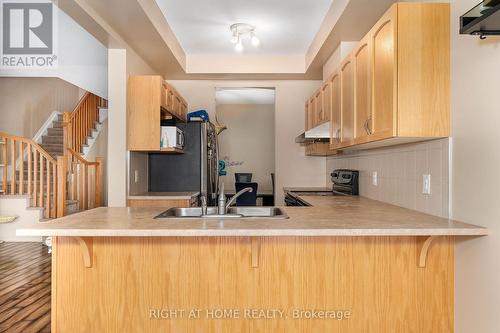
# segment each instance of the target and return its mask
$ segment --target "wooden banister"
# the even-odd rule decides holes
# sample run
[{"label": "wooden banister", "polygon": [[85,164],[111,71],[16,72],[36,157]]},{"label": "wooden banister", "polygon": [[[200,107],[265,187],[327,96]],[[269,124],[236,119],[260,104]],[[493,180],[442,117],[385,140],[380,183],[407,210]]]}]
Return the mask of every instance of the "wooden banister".
[{"label": "wooden banister", "polygon": [[44,217],[49,218],[56,217],[57,207],[57,203],[56,199],[57,195],[57,161],[51,156],[41,147],[31,139],[0,132],[0,141],[2,144],[1,155],[2,189],[1,194],[22,195],[30,195],[33,206],[44,208]]},{"label": "wooden banister", "polygon": [[99,118],[99,107],[105,106],[106,104],[105,100],[100,97],[88,92],[86,92],[82,97],[75,108],[72,112],[65,112],[63,115],[63,127],[64,131],[63,148],[65,149],[69,148],[80,152],[82,145],[86,143],[86,140]]},{"label": "wooden banister", "polygon": [[0,179],[1,188],[0,195],[10,194],[15,195],[30,194],[32,206],[44,208],[44,218],[62,217],[66,214],[65,210],[67,199],[78,200],[81,210],[102,206],[102,167],[103,159],[99,158],[94,162],[87,161],[80,154],[83,145],[99,120],[99,108],[108,106],[106,100],[91,93],[87,92],[82,97],[73,111],[63,113],[63,148],[64,156],[55,159],[34,141],[30,139],[0,132],[0,171],[2,175]]},{"label": "wooden banister", "polygon": [[84,210],[102,206],[102,166],[103,158],[98,157],[95,162],[90,162],[86,160],[78,153],[72,149],[68,148],[66,157],[65,158],[65,164],[67,172],[67,186],[65,189],[65,199],[74,200],[78,201],[80,210]]}]

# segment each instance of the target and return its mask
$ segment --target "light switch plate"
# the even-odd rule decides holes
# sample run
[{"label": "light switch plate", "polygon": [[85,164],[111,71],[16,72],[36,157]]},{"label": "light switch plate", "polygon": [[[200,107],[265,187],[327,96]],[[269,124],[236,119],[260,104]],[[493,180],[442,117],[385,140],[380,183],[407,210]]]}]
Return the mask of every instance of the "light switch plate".
[{"label": "light switch plate", "polygon": [[372,185],[374,186],[378,186],[378,174],[375,170],[373,173],[372,171]]},{"label": "light switch plate", "polygon": [[139,174],[138,170],[135,170],[134,173],[134,182],[137,183],[138,183],[139,179]]},{"label": "light switch plate", "polygon": [[422,189],[422,193],[425,194],[431,194],[431,175],[429,174],[424,174],[422,180],[423,178]]}]

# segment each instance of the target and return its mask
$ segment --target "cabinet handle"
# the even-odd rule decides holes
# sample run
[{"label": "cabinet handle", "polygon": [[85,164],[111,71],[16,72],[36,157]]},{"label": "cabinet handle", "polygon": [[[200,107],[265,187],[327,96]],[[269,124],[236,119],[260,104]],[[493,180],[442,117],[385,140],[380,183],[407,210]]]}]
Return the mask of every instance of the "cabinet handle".
[{"label": "cabinet handle", "polygon": [[365,131],[367,134],[371,134],[369,133],[368,124],[368,119],[366,119],[363,126],[364,126]]},{"label": "cabinet handle", "polygon": [[337,142],[340,142],[341,140],[340,135],[341,131],[340,128],[336,130],[336,138]]},{"label": "cabinet handle", "polygon": [[371,134],[369,135],[373,134],[372,131],[371,125],[372,115],[370,115],[367,121],[367,128],[368,134]]}]

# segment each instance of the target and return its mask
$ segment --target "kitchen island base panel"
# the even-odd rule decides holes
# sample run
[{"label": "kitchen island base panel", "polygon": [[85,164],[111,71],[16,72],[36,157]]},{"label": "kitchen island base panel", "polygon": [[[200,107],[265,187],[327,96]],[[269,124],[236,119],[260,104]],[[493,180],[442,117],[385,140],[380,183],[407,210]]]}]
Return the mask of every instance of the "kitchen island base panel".
[{"label": "kitchen island base panel", "polygon": [[[79,242],[73,237],[57,236],[53,241],[53,290],[52,327],[54,332],[325,332],[357,333],[362,332],[432,332],[453,333],[453,280],[454,258],[452,237],[436,237],[427,253],[426,267],[418,267],[423,239],[418,237],[125,237],[94,237],[91,243],[92,267],[85,267]],[[314,311],[326,310],[337,314],[337,319],[308,318]],[[216,310],[225,310],[222,318],[218,318]],[[199,317],[188,317],[199,309]],[[256,310],[257,318],[252,318],[250,310]],[[340,313],[344,318],[338,319]]]}]

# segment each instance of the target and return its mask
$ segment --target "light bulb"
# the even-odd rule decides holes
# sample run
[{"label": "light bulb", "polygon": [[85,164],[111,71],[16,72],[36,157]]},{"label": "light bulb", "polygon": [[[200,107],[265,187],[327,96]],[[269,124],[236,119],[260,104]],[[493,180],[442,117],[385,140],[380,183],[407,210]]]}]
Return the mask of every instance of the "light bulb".
[{"label": "light bulb", "polygon": [[235,50],[238,52],[242,52],[244,48],[243,45],[242,41],[240,38],[235,46]]},{"label": "light bulb", "polygon": [[238,34],[236,30],[233,30],[233,32],[232,37],[230,41],[232,41],[230,42],[234,44],[238,43],[239,39],[239,38]]},{"label": "light bulb", "polygon": [[251,41],[252,45],[256,47],[260,45],[260,39],[253,34],[252,33]]}]

